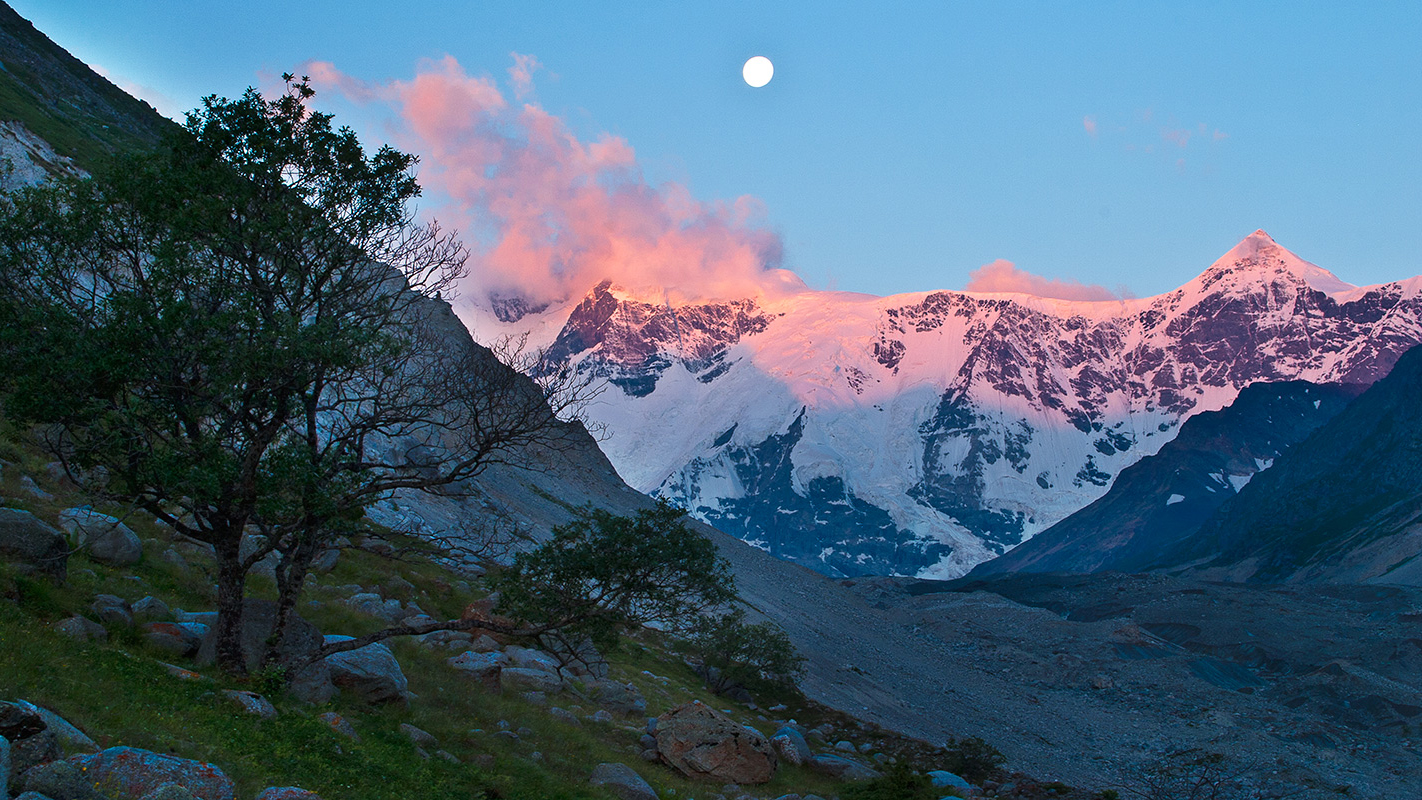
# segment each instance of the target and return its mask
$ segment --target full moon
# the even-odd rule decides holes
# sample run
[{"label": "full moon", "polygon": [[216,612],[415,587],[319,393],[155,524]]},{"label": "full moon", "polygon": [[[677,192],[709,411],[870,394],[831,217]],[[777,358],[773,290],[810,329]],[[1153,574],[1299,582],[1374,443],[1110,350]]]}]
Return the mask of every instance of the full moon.
[{"label": "full moon", "polygon": [[772,62],[764,56],[755,56],[746,61],[743,67],[743,78],[749,86],[757,88],[762,87],[769,83],[774,73],[774,68]]}]

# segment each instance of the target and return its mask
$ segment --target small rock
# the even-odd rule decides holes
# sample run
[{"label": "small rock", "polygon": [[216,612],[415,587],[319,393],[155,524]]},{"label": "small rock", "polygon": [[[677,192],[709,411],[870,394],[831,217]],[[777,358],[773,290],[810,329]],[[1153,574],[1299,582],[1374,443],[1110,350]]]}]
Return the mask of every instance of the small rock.
[{"label": "small rock", "polygon": [[454,764],[458,764],[462,763],[460,759],[447,751],[441,749],[436,751],[435,755],[440,758],[446,761]]},{"label": "small rock", "polygon": [[153,647],[181,657],[191,657],[197,653],[204,638],[210,630],[208,626],[200,623],[186,622],[150,622],[142,626],[144,640]]},{"label": "small rock", "polygon": [[79,642],[92,641],[108,641],[108,632],[104,627],[93,621],[81,616],[76,615],[53,625],[56,631],[67,637]]},{"label": "small rock", "polygon": [[658,795],[646,781],[627,765],[619,763],[601,763],[594,768],[588,782],[593,785],[605,787],[620,800],[658,800]]},{"label": "small rock", "polygon": [[399,730],[416,745],[433,747],[437,746],[438,741],[434,736],[423,730],[417,727],[407,723],[403,723],[399,726]]},{"label": "small rock", "polygon": [[249,714],[258,716],[264,719],[275,719],[278,715],[277,710],[267,698],[254,692],[238,690],[223,690],[223,694],[243,711]]},{"label": "small rock", "polygon": [[560,707],[553,707],[548,710],[550,716],[566,724],[576,726],[580,726],[581,722],[576,715]]},{"label": "small rock", "polygon": [[599,724],[609,724],[613,722],[613,716],[605,709],[599,709],[588,717],[589,721]]},{"label": "small rock", "polygon": [[18,561],[31,568],[48,574],[62,581],[66,578],[69,549],[63,534],[26,511],[0,507],[0,557]]},{"label": "small rock", "polygon": [[54,500],[54,495],[45,491],[38,486],[30,476],[22,476],[19,482],[22,490],[27,494],[36,499],[43,501]]},{"label": "small rock", "polygon": [[335,732],[357,743],[361,741],[360,737],[350,722],[340,715],[334,712],[325,712],[318,716],[318,720]]},{"label": "small rock", "polygon": [[549,701],[546,693],[542,691],[529,691],[522,694],[523,699],[530,704],[541,706],[547,706]]},{"label": "small rock", "polygon": [[156,662],[165,669],[170,676],[183,680],[190,681],[206,681],[209,679],[198,673],[183,667],[163,662]]},{"label": "small rock", "polygon": [[784,725],[771,736],[771,742],[778,756],[789,763],[796,765],[803,765],[813,757],[808,744],[802,734],[794,728]]},{"label": "small rock", "polygon": [[781,703],[772,706],[767,710],[773,713],[785,712],[788,708],[785,704]]},{"label": "small rock", "polygon": [[965,792],[971,791],[972,787],[968,781],[961,777],[951,772],[942,770],[936,770],[926,773],[932,782],[932,786],[936,788],[952,788],[961,790]]},{"label": "small rock", "polygon": [[845,752],[856,753],[856,747],[850,742],[846,740],[842,740],[834,744],[834,749]]},{"label": "small rock", "polygon": [[527,690],[542,691],[552,693],[561,690],[562,682],[558,675],[541,669],[506,667],[501,670],[499,674],[500,687],[506,690]]}]

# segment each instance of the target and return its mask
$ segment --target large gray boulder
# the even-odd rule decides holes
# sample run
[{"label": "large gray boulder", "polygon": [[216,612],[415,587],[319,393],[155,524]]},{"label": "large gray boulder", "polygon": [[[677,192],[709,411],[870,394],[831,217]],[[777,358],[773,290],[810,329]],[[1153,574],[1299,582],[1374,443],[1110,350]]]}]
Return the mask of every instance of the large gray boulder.
[{"label": "large gray boulder", "polygon": [[71,757],[68,762],[79,768],[91,785],[103,786],[114,794],[123,797],[141,798],[168,784],[175,783],[186,789],[198,800],[234,800],[234,783],[215,765],[129,747],[113,747],[92,755]]},{"label": "large gray boulder", "polygon": [[619,763],[601,763],[595,767],[589,780],[590,784],[607,788],[610,792],[621,800],[659,800],[656,791],[639,775],[627,765]]},{"label": "large gray boulder", "polygon": [[[240,642],[246,667],[250,672],[259,669],[266,646],[275,626],[277,605],[270,601],[249,598],[244,600]],[[325,640],[316,626],[294,614],[290,621],[282,644],[277,653],[277,661],[281,664],[295,664],[315,655]],[[314,704],[324,703],[334,696],[336,689],[331,680],[329,665],[322,659],[290,676],[289,690],[297,699]],[[215,663],[218,625],[214,624],[204,636],[197,655],[198,665],[207,665]]]},{"label": "large gray boulder", "polygon": [[[408,682],[395,656],[385,644],[377,642],[353,650],[332,654],[325,659],[329,667],[332,682],[340,689],[351,694],[368,703],[404,702],[408,697]],[[324,637],[325,644],[351,641],[354,637],[333,635]]]},{"label": "large gray boulder", "polygon": [[0,737],[8,740],[10,769],[13,774],[19,775],[37,765],[58,759],[61,755],[57,734],[49,726],[41,713],[34,707],[17,703],[0,702]]},{"label": "large gray boulder", "polygon": [[634,684],[615,681],[605,678],[591,681],[586,687],[590,699],[611,713],[623,716],[643,716],[646,711],[646,700]]},{"label": "large gray boulder", "polygon": [[658,717],[655,735],[658,753],[664,762],[689,778],[742,785],[766,783],[773,778],[777,767],[777,760],[768,738],[698,701],[676,707]]},{"label": "large gray boulder", "polygon": [[500,688],[500,673],[507,663],[507,657],[502,652],[483,652],[467,651],[446,660],[447,664],[463,675],[479,681],[487,687],[493,689]]},{"label": "large gray boulder", "polygon": [[152,622],[142,625],[143,637],[151,646],[170,654],[182,657],[190,657],[197,653],[210,629],[208,625],[194,622]]},{"label": "large gray boulder", "polygon": [[26,711],[36,714],[45,722],[47,728],[55,734],[59,746],[65,755],[96,752],[100,749],[94,740],[67,720],[50,710],[21,699],[14,704]]},{"label": "large gray boulder", "polygon": [[500,687],[507,691],[522,691],[557,692],[562,688],[562,682],[558,674],[539,669],[505,667],[499,673]]},{"label": "large gray boulder", "polygon": [[868,780],[881,777],[881,773],[856,760],[829,754],[815,755],[808,763],[812,770],[847,781]]},{"label": "large gray boulder", "polygon": [[8,508],[0,508],[0,558],[17,562],[31,569],[51,575],[60,580],[64,580],[67,574],[68,546],[63,535],[57,530],[26,511]]},{"label": "large gray boulder", "polygon": [[83,506],[60,511],[59,524],[70,536],[76,547],[86,550],[92,558],[103,563],[121,566],[137,563],[142,557],[142,545],[137,535],[117,518],[94,511],[91,507]]}]

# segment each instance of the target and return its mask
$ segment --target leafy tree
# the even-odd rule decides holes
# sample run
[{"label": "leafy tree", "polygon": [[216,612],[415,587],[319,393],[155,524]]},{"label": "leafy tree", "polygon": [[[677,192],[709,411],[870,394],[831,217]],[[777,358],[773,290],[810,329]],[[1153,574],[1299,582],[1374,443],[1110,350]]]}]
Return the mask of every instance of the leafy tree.
[{"label": "leafy tree", "polygon": [[552,538],[537,549],[517,555],[511,566],[495,576],[491,585],[501,594],[497,612],[512,618],[573,636],[586,636],[599,646],[612,645],[621,631],[651,623],[671,628],[685,627],[707,611],[734,600],[734,577],[710,540],[685,527],[684,511],[660,499],[655,505],[625,517],[585,505],[570,522],[554,528]]},{"label": "leafy tree", "polygon": [[701,617],[692,627],[689,635],[679,646],[700,668],[710,690],[718,695],[735,686],[767,685],[779,687],[790,686],[803,671],[804,658],[798,654],[786,634],[771,623],[746,623],[746,613],[738,608],[722,615]]},{"label": "leafy tree", "polygon": [[[313,90],[288,74],[286,93],[270,101],[251,89],[235,101],[211,96],[158,151],[113,158],[88,178],[63,177],[5,198],[0,223],[0,389],[5,415],[16,422],[38,425],[47,445],[86,488],[144,509],[181,534],[214,546],[218,568],[217,660],[227,671],[244,671],[239,634],[247,571],[274,551],[280,554],[281,621],[287,619],[312,559],[373,502],[400,490],[456,490],[488,465],[530,445],[566,442],[577,427],[562,424],[546,401],[550,396],[477,347],[450,348],[445,307],[431,301],[462,276],[466,251],[453,236],[413,216],[415,158],[386,146],[367,156],[353,132],[305,106]],[[242,551],[243,536],[262,533],[261,546]]]},{"label": "leafy tree", "polygon": [[884,774],[880,777],[845,787],[843,797],[847,800],[937,800],[947,794],[946,790],[935,789],[930,778],[926,775],[914,771],[906,764],[901,762],[888,766]]}]

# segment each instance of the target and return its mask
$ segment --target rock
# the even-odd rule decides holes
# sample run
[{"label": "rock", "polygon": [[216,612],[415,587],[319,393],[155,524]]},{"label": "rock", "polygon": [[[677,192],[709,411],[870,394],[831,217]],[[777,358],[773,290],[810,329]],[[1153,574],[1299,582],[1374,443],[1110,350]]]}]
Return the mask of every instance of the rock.
[{"label": "rock", "polygon": [[621,800],[658,800],[658,796],[654,789],[637,773],[625,764],[617,763],[601,763],[594,768],[589,780],[590,784],[607,788],[610,792]]},{"label": "rock", "polygon": [[589,698],[603,708],[614,714],[625,716],[640,716],[646,713],[646,700],[635,685],[606,679],[597,679],[587,686]]},{"label": "rock", "polygon": [[54,500],[54,495],[45,491],[38,486],[30,476],[22,476],[19,482],[22,490],[27,494],[35,499],[43,501]]},{"label": "rock", "polygon": [[238,690],[225,690],[221,693],[246,713],[266,719],[273,719],[278,716],[278,712],[271,702],[263,696],[254,692]]},{"label": "rock", "polygon": [[18,775],[38,765],[56,760],[61,757],[57,733],[48,726],[44,718],[35,707],[18,703],[0,703],[0,736],[9,741],[9,759],[11,773]]},{"label": "rock", "polygon": [[133,615],[128,603],[120,597],[106,594],[98,594],[90,607],[95,616],[103,623],[128,627],[133,625]]},{"label": "rock", "polygon": [[453,666],[462,675],[468,676],[484,683],[492,689],[499,688],[499,672],[509,661],[501,652],[480,652],[468,651],[444,660],[446,665]]},{"label": "rock", "polygon": [[438,741],[434,736],[423,730],[407,723],[403,723],[399,726],[399,730],[409,738],[415,745],[434,747],[438,745]]},{"label": "rock", "polygon": [[555,660],[561,664],[561,670],[577,677],[599,680],[607,678],[609,670],[607,661],[589,639],[584,638],[571,646],[560,641],[552,641],[545,644]]},{"label": "rock", "polygon": [[566,724],[576,726],[580,726],[581,722],[575,714],[560,707],[553,707],[548,710],[550,716]]},{"label": "rock", "polygon": [[325,574],[331,572],[336,566],[339,560],[340,550],[336,549],[328,549],[321,552],[313,561],[311,565],[311,570],[319,574]]},{"label": "rock", "polygon": [[599,724],[609,724],[613,722],[613,716],[605,709],[600,709],[588,717],[589,721]]},{"label": "rock", "polygon": [[794,728],[789,726],[783,726],[771,736],[771,744],[780,758],[794,765],[802,765],[808,762],[812,757],[808,744],[802,734]]},{"label": "rock", "polygon": [[204,638],[209,632],[208,626],[198,623],[150,622],[142,626],[144,639],[152,646],[163,651],[183,657],[190,657],[198,652]]},{"label": "rock", "polygon": [[535,669],[558,674],[559,670],[558,660],[550,654],[540,650],[515,645],[511,645],[503,650],[509,665],[514,668],[529,669]]},{"label": "rock", "polygon": [[76,547],[86,550],[94,560],[117,566],[136,564],[142,558],[142,544],[137,535],[117,518],[94,511],[90,506],[65,509],[59,513],[59,524],[70,536]]},{"label": "rock", "polygon": [[90,785],[100,785],[120,796],[141,798],[166,784],[177,783],[200,800],[234,800],[234,783],[217,767],[210,764],[128,747],[113,747],[96,754],[71,757],[68,762],[79,768]]},{"label": "rock", "polygon": [[362,592],[356,594],[344,601],[346,605],[356,610],[392,623],[398,621],[405,612],[399,601],[394,599],[385,600],[377,594],[369,592]]},{"label": "rock", "polygon": [[481,634],[480,636],[472,640],[467,649],[472,652],[481,653],[493,652],[500,650],[500,644],[490,636],[486,634]]},{"label": "rock", "polygon": [[867,780],[880,777],[881,773],[856,760],[828,754],[820,754],[814,756],[808,763],[811,769],[817,772],[848,781]]},{"label": "rock", "polygon": [[[270,601],[250,598],[243,601],[242,623],[239,635],[243,657],[249,673],[259,669],[269,639],[274,629],[277,605]],[[287,627],[286,635],[277,655],[277,663],[288,664],[313,656],[323,644],[323,638],[316,627],[299,616],[293,615]],[[288,688],[292,695],[305,702],[316,704],[327,702],[335,693],[327,663],[323,659],[291,676]],[[215,663],[218,624],[214,624],[203,639],[197,655],[197,662],[202,665]]]},{"label": "rock", "polygon": [[9,798],[9,785],[11,770],[11,746],[7,738],[0,736],[0,798]]},{"label": "rock", "polygon": [[295,787],[270,787],[263,790],[256,796],[255,800],[322,800],[319,795],[310,791]]},{"label": "rock", "polygon": [[24,791],[19,797],[39,797],[48,800],[111,800],[96,790],[85,772],[69,761],[54,761],[31,769],[22,774],[16,773],[18,777],[11,789],[18,788]]},{"label": "rock", "polygon": [[852,753],[857,752],[856,747],[850,742],[846,740],[842,740],[834,744],[834,749],[839,751]]},{"label": "rock", "polygon": [[441,749],[436,751],[435,755],[440,758],[450,763],[457,764],[462,764],[461,759],[445,750]]},{"label": "rock", "polygon": [[318,716],[318,720],[335,732],[358,743],[362,740],[349,721],[339,714],[332,712],[326,712]]},{"label": "rock", "polygon": [[38,715],[43,721],[48,729],[55,734],[60,749],[67,755],[97,752],[99,748],[96,742],[78,728],[54,712],[23,700],[17,700],[15,705],[28,712]]},{"label": "rock", "polygon": [[63,635],[76,641],[108,641],[108,631],[97,623],[84,617],[76,615],[53,625],[54,629]]},{"label": "rock", "polygon": [[499,672],[499,680],[501,688],[505,690],[527,690],[542,691],[551,693],[559,691],[562,685],[561,680],[557,674],[538,669],[506,667]]},{"label": "rock", "polygon": [[523,693],[522,697],[528,703],[539,706],[547,706],[548,702],[547,693],[540,691],[529,691]]},{"label": "rock", "polygon": [[195,795],[184,787],[176,783],[167,783],[144,795],[140,800],[195,800]]},{"label": "rock", "polygon": [[67,575],[68,546],[63,535],[28,512],[18,509],[0,508],[0,557],[15,561],[35,570],[48,574],[62,581]]},{"label": "rock", "polygon": [[136,621],[144,622],[166,620],[172,616],[172,612],[163,601],[151,596],[146,596],[132,605],[132,612]]},{"label": "rock", "polygon": [[688,777],[701,780],[732,781],[741,785],[765,783],[773,778],[778,763],[769,739],[699,702],[692,702],[677,707],[659,717],[655,734],[658,750],[664,762]]},{"label": "rock", "polygon": [[[336,653],[326,657],[325,661],[329,665],[331,680],[336,686],[368,703],[404,702],[408,695],[408,681],[394,655],[385,644],[377,642],[353,650]],[[342,636],[325,636],[325,644],[347,641],[351,641],[354,637]]]},{"label": "rock", "polygon": [[932,782],[932,786],[936,788],[952,788],[961,790],[965,792],[971,791],[972,787],[968,781],[954,773],[942,770],[936,770],[926,773]]}]

